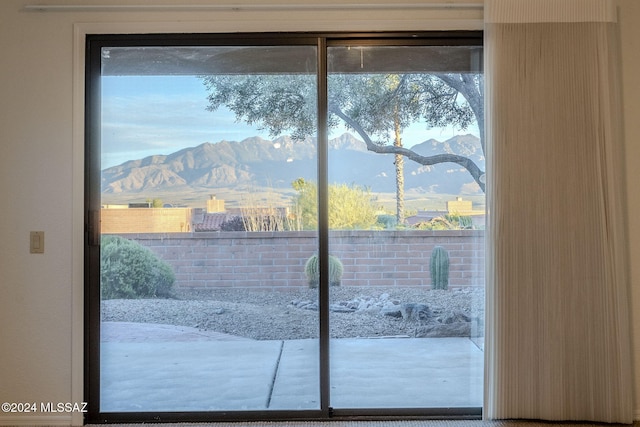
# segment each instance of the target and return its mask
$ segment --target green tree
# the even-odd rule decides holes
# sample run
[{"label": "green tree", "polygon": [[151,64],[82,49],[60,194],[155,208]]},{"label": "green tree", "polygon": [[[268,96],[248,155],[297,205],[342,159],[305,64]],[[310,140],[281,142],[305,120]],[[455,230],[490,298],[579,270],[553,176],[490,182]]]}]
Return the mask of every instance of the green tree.
[{"label": "green tree", "polygon": [[294,200],[295,205],[294,210],[302,229],[316,229],[318,225],[318,202],[317,184],[299,178],[292,183],[293,190],[296,190],[297,194]]},{"label": "green tree", "polygon": [[[458,164],[468,171],[479,186],[484,191],[484,171],[470,158],[459,154],[445,153],[429,156],[423,156],[405,147],[395,138],[389,141],[389,131],[399,135],[408,124],[423,120],[430,127],[454,126],[463,130],[475,122],[479,127],[481,148],[485,151],[484,132],[483,80],[481,75],[466,73],[448,73],[392,75],[370,74],[329,74],[328,125],[333,129],[341,122],[360,136],[370,151],[401,156],[426,166],[449,162]],[[209,110],[213,111],[224,105],[235,113],[237,119],[250,124],[256,124],[269,131],[272,137],[289,131],[293,138],[302,139],[315,133],[317,113],[315,75],[254,75],[214,75],[201,77],[208,91]]]},{"label": "green tree", "polygon": [[[333,229],[368,229],[374,226],[377,220],[376,211],[370,192],[366,189],[356,185],[349,186],[345,184],[331,184],[328,189],[329,227]],[[295,211],[301,216],[303,229],[314,229],[318,228],[317,209],[317,185],[300,177],[291,184],[297,192],[295,199]]]},{"label": "green tree", "polygon": [[[348,98],[353,91],[361,95],[352,98],[345,113],[353,122],[358,123],[377,145],[387,145],[391,138],[391,145],[395,147],[403,147],[402,140],[402,133],[405,128],[420,119],[421,109],[420,98],[411,93],[419,91],[419,87],[408,84],[406,76],[395,74],[381,74],[347,75],[343,74],[332,76],[332,82],[338,92],[335,97]],[[394,153],[394,159],[396,186],[396,216],[399,224],[403,224],[405,219],[404,206],[404,156],[399,153]],[[351,92],[345,92],[340,88],[351,87]]]},{"label": "green tree", "polygon": [[162,208],[164,205],[162,199],[154,198],[152,199],[147,197],[146,202],[149,203],[152,208]]}]

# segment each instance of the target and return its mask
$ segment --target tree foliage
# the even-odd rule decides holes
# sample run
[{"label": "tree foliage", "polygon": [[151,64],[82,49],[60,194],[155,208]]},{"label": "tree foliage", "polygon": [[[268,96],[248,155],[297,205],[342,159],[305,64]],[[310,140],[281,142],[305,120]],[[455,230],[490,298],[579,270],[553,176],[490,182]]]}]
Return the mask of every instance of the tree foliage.
[{"label": "tree foliage", "polygon": [[[371,229],[377,221],[377,208],[373,202],[372,197],[368,189],[356,185],[336,184],[330,184],[328,190],[329,228],[334,229]],[[302,225],[304,229],[318,229],[318,210],[317,205],[318,193],[316,184],[300,178],[291,183],[297,193],[295,200],[295,210],[302,219]]]},{"label": "tree foliage", "polygon": [[267,129],[272,136],[279,136],[287,130],[291,131],[292,138],[301,140],[315,132],[317,112],[317,94],[314,76],[306,75],[216,75],[203,77],[204,84],[209,92],[207,109],[212,112],[224,105],[235,113],[237,119],[251,125],[258,125],[263,129]]},{"label": "tree foliage", "polygon": [[149,203],[150,207],[155,208],[161,208],[165,205],[164,204],[162,200],[163,199],[153,198],[154,199],[148,198],[147,197],[146,202]]},{"label": "tree foliage", "polygon": [[[428,127],[452,126],[464,130],[474,122],[478,124],[482,149],[484,152],[484,115],[483,98],[484,90],[482,76],[475,74],[454,73],[410,74],[329,74],[328,79],[329,88],[328,94],[329,128],[334,128],[341,123],[358,134],[367,145],[367,149],[374,152],[400,155],[425,166],[449,162],[455,163],[467,169],[479,186],[484,191],[484,172],[472,159],[458,154],[446,153],[429,156],[423,156],[398,144],[393,145],[388,133],[397,124],[401,129],[422,119]],[[315,134],[316,128],[317,107],[315,75],[253,75],[214,75],[201,77],[208,91],[209,110],[214,111],[223,105],[230,109],[236,116],[237,120],[256,125],[275,136],[288,132],[297,140]]]}]

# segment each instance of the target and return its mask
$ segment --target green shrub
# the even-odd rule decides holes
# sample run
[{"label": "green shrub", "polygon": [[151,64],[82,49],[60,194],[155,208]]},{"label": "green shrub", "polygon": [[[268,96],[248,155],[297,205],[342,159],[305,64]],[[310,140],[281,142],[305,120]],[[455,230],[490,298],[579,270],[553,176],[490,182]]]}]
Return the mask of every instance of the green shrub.
[{"label": "green shrub", "polygon": [[440,289],[444,290],[448,289],[449,273],[449,256],[447,250],[440,246],[436,246],[433,250],[430,261],[430,270],[432,282],[432,289]]},{"label": "green shrub", "polygon": [[220,231],[246,231],[245,223],[242,217],[239,216],[235,216],[223,222],[220,226]]},{"label": "green shrub", "polygon": [[[319,259],[317,255],[312,255],[307,261],[305,265],[305,275],[311,288],[316,288],[319,283]],[[343,273],[343,266],[341,262],[337,257],[330,255],[329,258],[329,282],[330,286],[339,286],[341,282],[341,278]]]},{"label": "green shrub", "polygon": [[101,294],[103,299],[165,297],[171,297],[175,280],[175,276],[170,266],[155,255],[152,251],[136,242],[117,236],[103,236],[101,240],[100,272],[101,286]]},{"label": "green shrub", "polygon": [[[336,184],[328,184],[328,215],[329,227],[335,230],[370,229],[375,226],[378,208],[375,203],[375,199],[372,195],[370,189],[356,185]],[[308,230],[316,230],[318,226],[318,189],[315,183],[299,178],[291,184],[298,194],[294,197],[294,210],[299,218],[303,229]]]},{"label": "green shrub", "polygon": [[473,219],[469,216],[465,216],[457,214],[449,214],[445,215],[445,219],[451,223],[457,229],[473,229]]},{"label": "green shrub", "polygon": [[384,229],[396,229],[398,225],[398,221],[396,216],[394,215],[384,214],[382,215],[378,215],[377,218],[376,224],[379,226]]},{"label": "green shrub", "polygon": [[436,217],[428,221],[416,224],[415,228],[425,230],[458,230],[473,229],[473,219],[469,216],[463,216],[456,214],[447,214],[443,216]]}]

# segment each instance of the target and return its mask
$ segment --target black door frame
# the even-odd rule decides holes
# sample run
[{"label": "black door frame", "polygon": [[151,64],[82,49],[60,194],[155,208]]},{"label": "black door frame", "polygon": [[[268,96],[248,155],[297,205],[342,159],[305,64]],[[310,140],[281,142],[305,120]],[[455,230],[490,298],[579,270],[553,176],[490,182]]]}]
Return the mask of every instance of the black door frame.
[{"label": "black door frame", "polygon": [[85,284],[84,319],[84,400],[89,403],[84,423],[167,422],[201,422],[224,421],[357,419],[405,418],[446,419],[480,419],[483,408],[397,408],[335,409],[330,406],[329,335],[329,303],[328,262],[321,262],[319,294],[320,306],[320,410],[274,410],[194,412],[139,412],[105,413],[100,411],[100,242],[100,175],[101,51],[102,47],[147,46],[285,46],[305,45],[317,47],[318,123],[318,190],[319,194],[318,249],[320,259],[329,259],[328,199],[327,70],[327,47],[352,45],[391,46],[422,45],[427,46],[482,46],[482,32],[476,31],[439,32],[313,33],[163,34],[88,35],[86,41],[85,86],[85,201],[84,278]]}]

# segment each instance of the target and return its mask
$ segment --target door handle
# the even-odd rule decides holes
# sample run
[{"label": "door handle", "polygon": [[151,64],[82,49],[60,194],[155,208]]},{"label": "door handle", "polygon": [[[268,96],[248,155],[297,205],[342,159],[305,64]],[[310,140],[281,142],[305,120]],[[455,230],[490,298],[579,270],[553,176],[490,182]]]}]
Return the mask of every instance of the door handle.
[{"label": "door handle", "polygon": [[100,246],[100,220],[99,211],[95,210],[89,210],[88,213],[87,223],[88,245],[91,246]]}]

